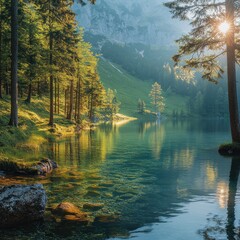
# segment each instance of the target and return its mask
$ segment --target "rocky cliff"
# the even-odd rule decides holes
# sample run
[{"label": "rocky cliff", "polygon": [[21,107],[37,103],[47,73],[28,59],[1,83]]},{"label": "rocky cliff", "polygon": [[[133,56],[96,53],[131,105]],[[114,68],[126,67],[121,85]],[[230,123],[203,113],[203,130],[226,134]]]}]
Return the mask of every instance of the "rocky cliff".
[{"label": "rocky cliff", "polygon": [[95,6],[89,5],[82,7],[76,3],[74,6],[74,11],[76,12],[79,25],[84,27],[86,32],[89,32],[95,35],[104,35],[108,40],[121,43],[141,43],[154,46],[165,46],[174,45],[174,41],[186,30],[186,24],[182,23],[181,24],[176,20],[171,19],[171,16],[167,8],[163,6],[163,0],[140,0],[136,1],[130,0],[98,0]]}]

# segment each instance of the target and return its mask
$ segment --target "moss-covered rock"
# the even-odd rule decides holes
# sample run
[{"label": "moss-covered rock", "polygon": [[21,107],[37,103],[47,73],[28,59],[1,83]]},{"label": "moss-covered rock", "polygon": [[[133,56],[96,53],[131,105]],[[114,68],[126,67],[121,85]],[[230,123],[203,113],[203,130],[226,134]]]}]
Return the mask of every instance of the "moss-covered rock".
[{"label": "moss-covered rock", "polygon": [[222,144],[219,148],[218,150],[219,154],[220,154],[224,156],[240,156],[240,143],[228,143],[226,144]]}]

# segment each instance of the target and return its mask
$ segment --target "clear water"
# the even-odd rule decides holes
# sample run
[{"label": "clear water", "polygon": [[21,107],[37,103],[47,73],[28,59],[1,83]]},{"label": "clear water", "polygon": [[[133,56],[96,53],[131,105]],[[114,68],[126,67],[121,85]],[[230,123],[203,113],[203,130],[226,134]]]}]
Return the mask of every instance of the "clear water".
[{"label": "clear water", "polygon": [[[56,141],[42,147],[42,151],[59,163],[59,169],[53,174],[45,178],[30,179],[22,178],[5,178],[4,182],[40,182],[44,184],[48,195],[48,208],[63,201],[70,201],[81,208],[87,203],[99,203],[103,205],[99,210],[88,209],[89,216],[93,222],[87,226],[72,222],[56,222],[48,213],[44,222],[12,230],[0,231],[1,239],[129,239],[153,240],[224,239],[239,239],[240,201],[240,192],[237,184],[240,165],[240,160],[220,157],[217,151],[219,145],[230,140],[228,122],[217,120],[200,121],[157,122],[143,123],[136,121],[123,125],[104,125],[91,132],[84,132],[79,135]],[[104,223],[93,219],[105,218]]]}]

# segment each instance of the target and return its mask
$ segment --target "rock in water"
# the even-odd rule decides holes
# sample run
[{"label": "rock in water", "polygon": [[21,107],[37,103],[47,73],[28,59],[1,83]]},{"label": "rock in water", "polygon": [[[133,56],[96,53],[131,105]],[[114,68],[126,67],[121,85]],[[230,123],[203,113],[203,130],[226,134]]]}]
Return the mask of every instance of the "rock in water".
[{"label": "rock in water", "polygon": [[44,214],[47,199],[46,194],[42,184],[35,184],[33,185],[14,185],[10,186],[0,187],[0,228],[5,227],[12,227],[17,226],[20,224],[24,224],[32,222],[38,220],[42,219]]},{"label": "rock in water", "polygon": [[53,208],[53,213],[57,214],[58,215],[64,216],[65,215],[74,215],[81,214],[81,212],[79,208],[73,204],[68,202],[64,202],[60,203],[54,210]]},{"label": "rock in water", "polygon": [[87,223],[91,221],[87,213],[81,211],[78,207],[71,203],[67,202],[61,202],[56,208],[52,210],[52,213],[57,217],[55,218],[59,221],[73,221],[78,222]]}]

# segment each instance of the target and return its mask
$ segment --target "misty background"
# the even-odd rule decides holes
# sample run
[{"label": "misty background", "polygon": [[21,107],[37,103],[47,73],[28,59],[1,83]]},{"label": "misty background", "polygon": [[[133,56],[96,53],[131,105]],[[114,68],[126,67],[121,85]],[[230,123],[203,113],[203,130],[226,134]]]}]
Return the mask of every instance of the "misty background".
[{"label": "misty background", "polygon": [[94,53],[100,54],[101,61],[107,61],[126,70],[127,72],[141,81],[154,82],[160,83],[165,93],[166,97],[179,95],[185,99],[184,106],[170,111],[172,111],[172,115],[187,117],[192,116],[208,116],[224,118],[228,115],[228,111],[227,88],[225,79],[219,79],[219,83],[216,85],[201,79],[201,75],[197,74],[192,82],[188,82],[180,80],[175,71],[172,56],[177,53],[178,46],[175,41],[190,30],[189,23],[176,19],[172,19],[171,14],[168,9],[162,4],[167,1],[151,0],[147,1],[143,0],[135,1],[124,0],[120,1],[116,0],[102,0],[97,2],[96,5],[92,6],[88,4],[82,8],[79,4],[74,4],[74,10],[77,15],[77,20],[80,26],[84,28],[85,35],[85,40],[92,44]]}]

